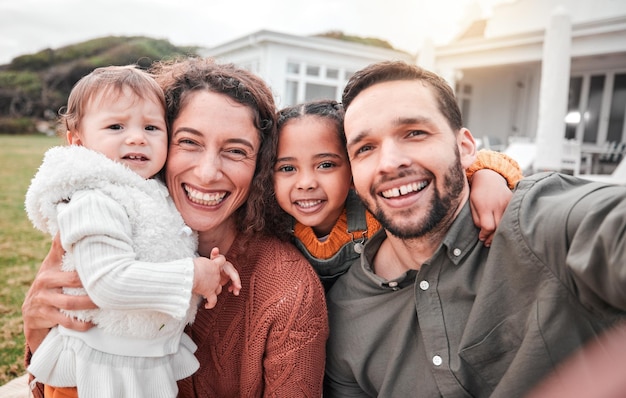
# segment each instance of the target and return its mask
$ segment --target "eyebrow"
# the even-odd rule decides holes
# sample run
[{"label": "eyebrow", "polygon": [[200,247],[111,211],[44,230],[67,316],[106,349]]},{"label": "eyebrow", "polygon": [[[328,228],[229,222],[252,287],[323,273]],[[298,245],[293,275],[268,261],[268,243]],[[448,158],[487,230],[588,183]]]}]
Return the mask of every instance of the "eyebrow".
[{"label": "eyebrow", "polygon": [[[314,155],[314,159],[322,159],[329,158],[338,159],[342,159],[342,157],[340,154],[332,153],[322,153]],[[277,158],[275,162],[277,163],[280,162],[294,161],[296,158],[292,156],[289,156],[285,157]]]},{"label": "eyebrow", "polygon": [[[186,127],[181,127],[171,134],[173,139],[179,134],[186,133],[199,137],[203,136],[203,134],[197,130],[192,128]],[[248,147],[254,151],[255,149],[253,144],[248,140],[241,138],[232,138],[225,141],[228,143],[238,143],[244,145]]]},{"label": "eyebrow", "polygon": [[[415,117],[397,117],[393,123],[394,127],[410,125],[415,124],[431,124],[432,119],[427,117],[421,116]],[[347,148],[357,144],[361,141],[365,139],[371,132],[371,128],[366,128],[355,137],[347,143]]]},{"label": "eyebrow", "polygon": [[368,136],[371,131],[371,129],[366,129],[360,133],[355,137],[349,141],[347,143],[347,147],[349,148],[357,144]]}]

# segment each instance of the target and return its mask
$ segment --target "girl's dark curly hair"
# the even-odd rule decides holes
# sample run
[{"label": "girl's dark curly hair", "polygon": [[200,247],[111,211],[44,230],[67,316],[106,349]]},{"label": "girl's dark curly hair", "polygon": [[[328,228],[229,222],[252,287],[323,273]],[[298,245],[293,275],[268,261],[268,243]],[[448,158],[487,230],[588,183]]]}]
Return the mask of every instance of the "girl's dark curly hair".
[{"label": "girl's dark curly hair", "polygon": [[308,115],[322,118],[332,123],[336,131],[339,140],[344,150],[346,150],[346,138],[344,132],[343,122],[344,118],[344,113],[342,105],[336,101],[332,100],[317,100],[281,109],[278,114],[277,129],[279,134],[284,125],[291,120],[298,119]]},{"label": "girl's dark curly hair", "polygon": [[166,119],[169,131],[188,100],[190,93],[200,90],[205,90],[226,95],[236,102],[249,108],[254,116],[254,124],[259,132],[260,146],[248,199],[236,212],[238,231],[248,234],[262,232],[276,233],[274,214],[278,214],[278,206],[273,196],[272,170],[276,148],[276,109],[272,93],[263,80],[252,73],[233,64],[219,63],[212,59],[189,57],[188,58],[169,60],[157,63],[150,69],[156,80],[164,91],[166,104]]}]

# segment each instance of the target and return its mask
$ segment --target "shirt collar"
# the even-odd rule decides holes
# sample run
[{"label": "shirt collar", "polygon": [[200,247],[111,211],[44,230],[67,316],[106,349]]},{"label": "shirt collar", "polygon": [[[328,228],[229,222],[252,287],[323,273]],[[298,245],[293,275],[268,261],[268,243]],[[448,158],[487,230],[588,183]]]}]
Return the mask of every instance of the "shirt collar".
[{"label": "shirt collar", "polygon": [[460,262],[475,245],[478,238],[479,229],[476,227],[472,218],[469,202],[467,200],[444,238],[441,247],[437,250],[437,254],[441,250],[445,248],[448,257],[455,265],[459,265]]},{"label": "shirt collar", "polygon": [[[457,265],[474,246],[478,238],[478,230],[473,221],[470,209],[469,201],[467,201],[451,226],[442,243],[433,256],[434,258],[441,254],[443,249],[451,262]],[[371,263],[382,242],[386,239],[387,235],[385,230],[381,229],[368,240],[365,245],[364,251],[359,260],[360,266],[367,277],[378,286],[385,288],[400,289],[413,283],[418,272],[414,270],[409,270],[397,278],[388,281],[375,274],[372,270]]]}]

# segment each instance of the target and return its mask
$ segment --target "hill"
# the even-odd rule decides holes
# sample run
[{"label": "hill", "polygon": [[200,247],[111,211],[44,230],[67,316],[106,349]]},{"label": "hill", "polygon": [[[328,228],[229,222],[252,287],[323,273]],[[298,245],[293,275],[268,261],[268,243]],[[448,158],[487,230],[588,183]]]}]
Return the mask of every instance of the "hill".
[{"label": "hill", "polygon": [[18,134],[35,132],[35,121],[54,119],[59,108],[64,105],[71,89],[78,80],[96,67],[114,65],[137,64],[144,68],[156,61],[186,55],[197,55],[198,47],[181,47],[172,45],[169,41],[139,36],[111,36],[95,39],[55,49],[48,49],[32,54],[17,57],[8,64],[0,66],[0,133]]}]

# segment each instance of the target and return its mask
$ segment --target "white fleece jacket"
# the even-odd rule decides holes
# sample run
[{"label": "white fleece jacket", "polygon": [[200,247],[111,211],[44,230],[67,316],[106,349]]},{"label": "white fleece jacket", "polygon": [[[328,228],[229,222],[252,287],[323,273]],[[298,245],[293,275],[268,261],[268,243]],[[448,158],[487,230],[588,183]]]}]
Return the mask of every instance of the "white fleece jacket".
[{"label": "white fleece jacket", "polygon": [[[198,297],[192,297],[193,260],[198,239],[184,223],[173,203],[164,184],[154,179],[146,180],[123,165],[110,160],[101,154],[79,146],[54,147],[48,151],[27,192],[25,204],[29,218],[37,228],[53,235],[60,231],[62,244],[67,253],[63,265],[64,270],[77,270],[86,291],[99,309],[69,313],[77,318],[94,321],[105,334],[162,340],[164,336],[174,336],[181,333],[184,325],[192,321],[197,307]],[[176,350],[176,345],[165,351]],[[69,294],[85,294],[79,291]]]}]

